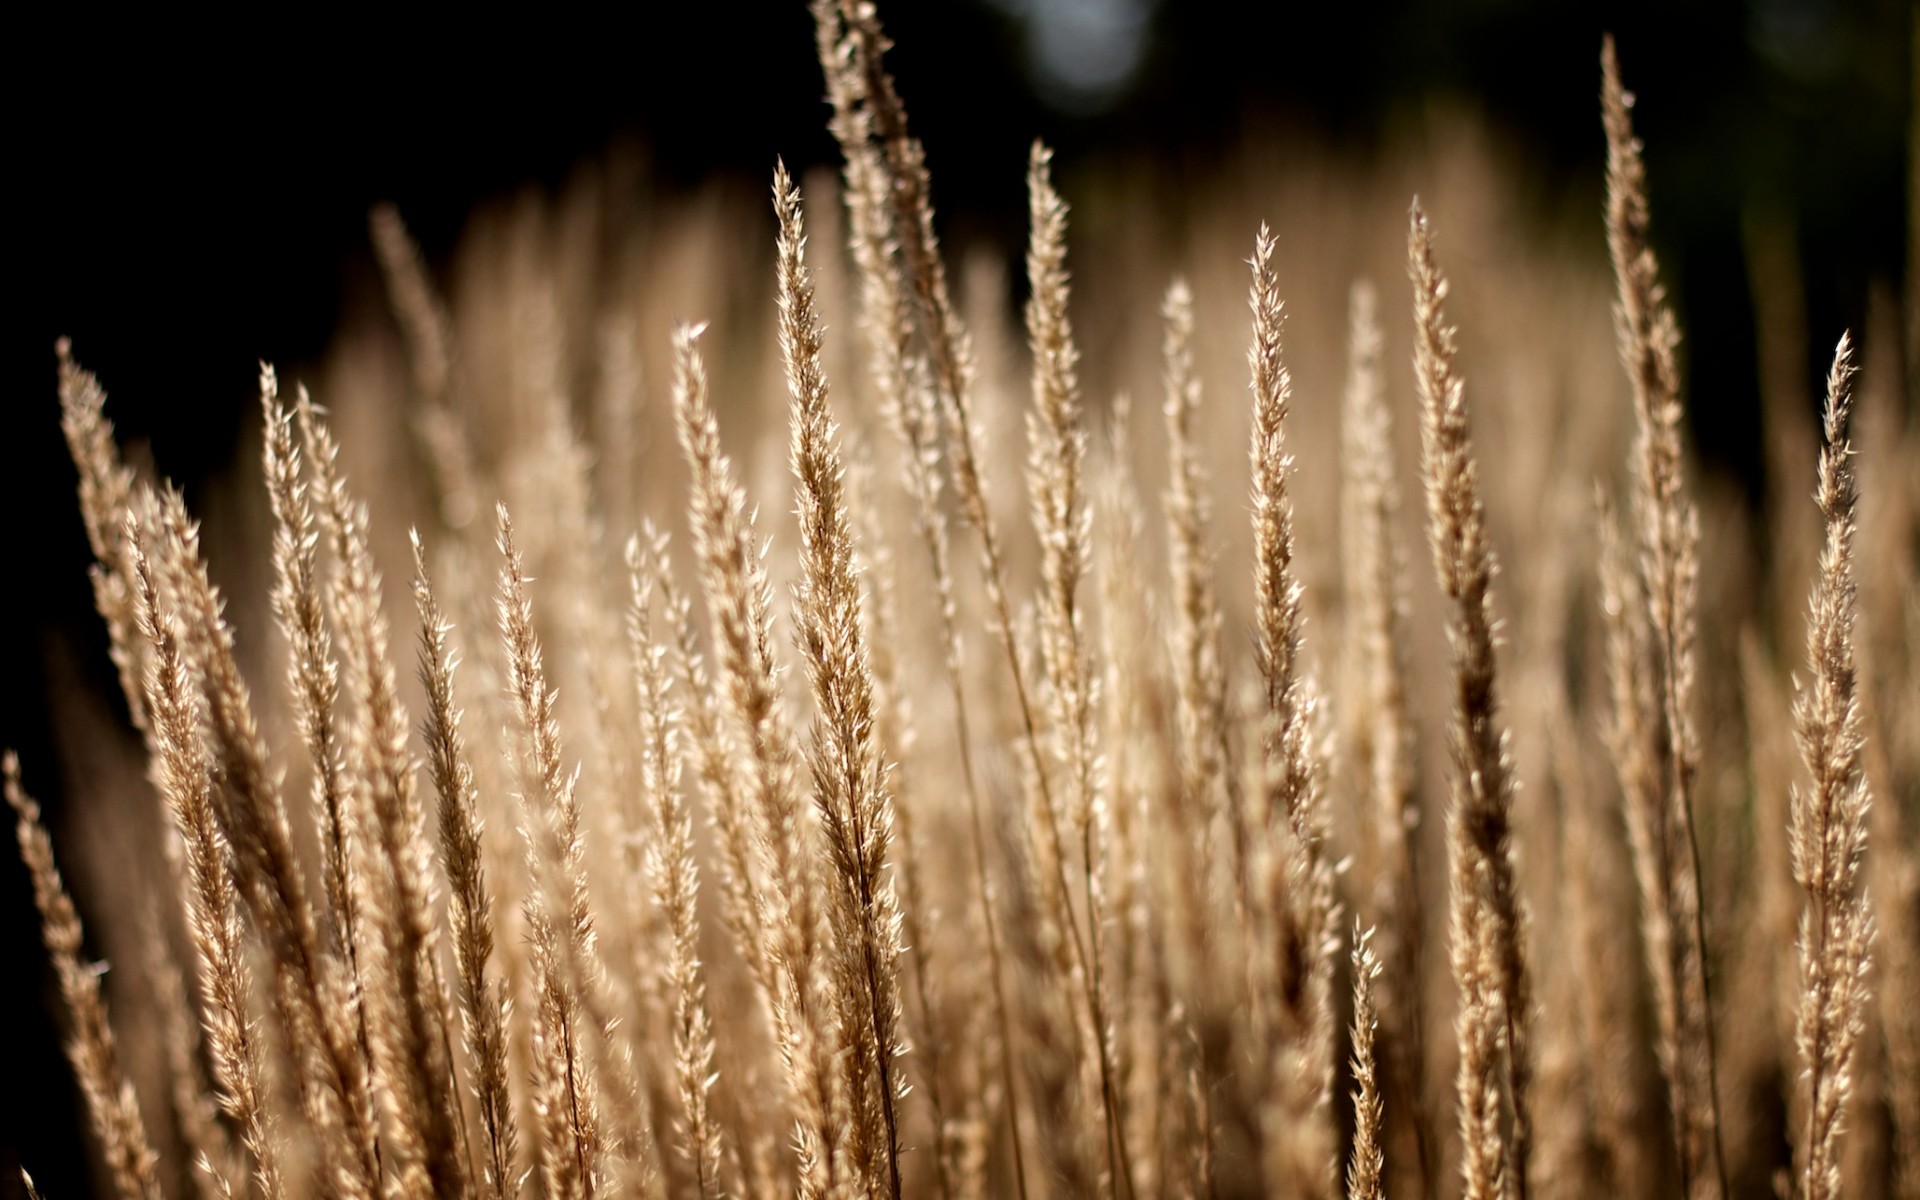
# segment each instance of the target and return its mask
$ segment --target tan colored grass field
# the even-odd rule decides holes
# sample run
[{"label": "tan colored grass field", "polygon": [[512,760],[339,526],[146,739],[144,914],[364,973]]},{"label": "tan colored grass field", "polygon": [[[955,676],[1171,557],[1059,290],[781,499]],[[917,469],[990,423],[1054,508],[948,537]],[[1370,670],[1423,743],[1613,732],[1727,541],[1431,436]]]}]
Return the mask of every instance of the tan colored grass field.
[{"label": "tan colored grass field", "polygon": [[1500,153],[1461,127],[1374,164],[1248,161],[1165,211],[1150,180],[1093,178],[1075,217],[1035,146],[1023,312],[990,253],[948,256],[934,236],[934,194],[869,5],[813,0],[842,174],[772,181],[772,204],[724,193],[629,220],[612,171],[477,217],[446,277],[433,279],[394,211],[373,215],[393,311],[350,323],[310,392],[261,370],[260,470],[209,497],[207,544],[178,494],[122,459],[101,385],[62,349],[60,403],[96,561],[94,590],[147,761],[100,765],[97,803],[135,832],[83,848],[121,881],[91,938],[117,965],[103,987],[13,758],[5,774],[107,1186],[129,1200],[198,1197],[1206,1197],[1920,1197],[1920,439],[1891,314],[1836,349],[1820,428],[1786,405],[1768,410],[1768,453],[1797,485],[1758,512],[1702,478],[1686,447],[1675,324],[1648,239],[1648,188],[1611,44],[1604,54],[1608,263],[1514,215]]}]

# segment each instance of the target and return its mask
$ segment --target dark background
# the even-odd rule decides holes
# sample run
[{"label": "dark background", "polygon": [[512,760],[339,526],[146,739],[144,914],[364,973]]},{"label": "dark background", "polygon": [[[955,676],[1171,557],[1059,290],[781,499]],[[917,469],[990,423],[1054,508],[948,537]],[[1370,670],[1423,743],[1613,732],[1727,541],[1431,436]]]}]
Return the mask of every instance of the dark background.
[{"label": "dark background", "polygon": [[[831,160],[810,23],[802,0],[710,0],[692,5],[648,5],[617,19],[546,5],[475,25],[468,16],[257,15],[246,25],[199,26],[184,16],[119,24],[98,13],[0,34],[0,145],[7,229],[0,272],[10,314],[0,328],[0,510],[6,517],[0,589],[0,742],[22,750],[29,787],[47,802],[57,841],[66,818],[45,703],[49,655],[61,644],[103,694],[114,688],[85,579],[86,551],[57,422],[52,343],[63,334],[105,382],[122,436],[149,441],[160,469],[189,486],[230,459],[263,357],[291,370],[322,355],[345,295],[363,293],[372,275],[364,218],[373,201],[396,200],[431,258],[445,261],[473,204],[530,183],[557,186],[576,162],[622,140],[642,148],[658,186],[675,190],[722,171],[762,186],[776,154],[797,167]],[[1074,7],[1070,0],[896,0],[880,7],[899,46],[890,60],[928,151],[943,218],[1020,230],[1025,147],[1038,135],[1057,145],[1063,169],[1096,156],[1141,159],[1170,171],[1198,166],[1266,129],[1288,129],[1366,147],[1439,100],[1477,108],[1536,165],[1540,198],[1589,204],[1597,244],[1603,145],[1596,111],[1600,33],[1617,34],[1653,181],[1656,240],[1677,296],[1691,362],[1713,363],[1689,388],[1697,441],[1713,466],[1759,488],[1756,372],[1740,213],[1762,202],[1796,221],[1814,352],[1861,322],[1870,283],[1900,284],[1905,256],[1912,10],[1891,0],[1585,3],[1466,0],[1244,5],[1165,0],[1077,0],[1140,13],[1143,56],[1124,82],[1090,96],[1036,67],[1037,13]],[[0,1091],[0,1196],[13,1194],[21,1156],[50,1200],[89,1195],[80,1110],[46,1007],[54,996],[23,873],[9,847],[0,861]]]}]

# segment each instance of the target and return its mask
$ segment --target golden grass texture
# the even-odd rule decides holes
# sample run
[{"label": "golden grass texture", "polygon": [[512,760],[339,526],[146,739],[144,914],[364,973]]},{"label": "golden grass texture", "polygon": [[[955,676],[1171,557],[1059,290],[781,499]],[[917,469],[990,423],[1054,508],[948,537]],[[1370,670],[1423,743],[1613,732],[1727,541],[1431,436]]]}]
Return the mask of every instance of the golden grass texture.
[{"label": "golden grass texture", "polygon": [[[1512,216],[1498,150],[1457,131],[1366,167],[1332,157],[1200,184],[1177,211],[1155,180],[1067,171],[1032,146],[1022,307],[989,254],[942,247],[930,176],[871,4],[812,0],[839,173],[772,177],[772,205],[722,194],[618,228],[606,176],[478,217],[449,271],[423,259],[392,208],[369,224],[394,311],[350,325],[310,396],[263,367],[256,529],[214,488],[205,536],[178,492],[122,456],[101,386],[61,343],[59,398],[112,656],[147,770],[76,798],[73,828],[45,829],[10,757],[5,772],[107,1192],[128,1197],[1061,1197],[1715,1197],[1790,1183],[1806,1197],[1906,1197],[1920,1178],[1919,1024],[1898,997],[1915,975],[1920,698],[1920,445],[1889,317],[1869,324],[1855,433],[1853,341],[1840,344],[1819,439],[1773,430],[1777,455],[1803,444],[1819,508],[1767,570],[1745,556],[1754,515],[1688,453],[1675,324],[1649,244],[1648,182],[1612,43],[1601,55],[1608,200],[1585,245]],[[102,895],[92,805],[146,804],[166,838]],[[1791,677],[1779,613],[1806,611],[1808,661]],[[52,855],[57,838],[91,919],[85,932]],[[382,581],[393,562],[411,569],[411,610]],[[1408,568],[1423,524],[1434,572]]]}]

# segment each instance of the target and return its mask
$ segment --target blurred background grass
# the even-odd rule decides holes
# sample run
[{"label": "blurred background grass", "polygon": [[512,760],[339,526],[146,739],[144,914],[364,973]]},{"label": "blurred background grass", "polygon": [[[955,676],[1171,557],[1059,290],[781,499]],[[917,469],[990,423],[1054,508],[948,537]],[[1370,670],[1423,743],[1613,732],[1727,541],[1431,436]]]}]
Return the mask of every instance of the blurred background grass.
[{"label": "blurred background grass", "polygon": [[[52,343],[63,334],[106,383],[121,434],[191,489],[232,458],[262,358],[292,377],[322,356],[342,313],[382,301],[364,229],[370,203],[395,200],[432,259],[445,262],[476,204],[528,187],[557,190],[580,163],[618,147],[647,174],[639,194],[672,197],[720,175],[761,190],[776,154],[798,169],[832,160],[809,19],[801,0],[718,0],[692,5],[639,7],[618,17],[551,4],[483,22],[446,14],[257,12],[237,27],[170,10],[119,23],[96,14],[42,12],[11,29],[0,50],[11,231],[1,263],[14,311],[0,336],[0,486],[10,520],[5,623],[0,636],[0,740],[23,750],[30,783],[60,822],[48,680],[78,675],[104,696],[114,689],[85,579],[86,552],[57,429]],[[1710,466],[1754,492],[1761,486],[1758,357],[1745,230],[1783,229],[1796,255],[1813,380],[1841,327],[1862,328],[1869,290],[1904,284],[1915,9],[1896,0],[1573,3],[1479,0],[1243,5],[1156,0],[944,0],[881,6],[898,47],[891,61],[928,152],[948,237],[1018,248],[1025,218],[1021,170],[1032,137],[1055,144],[1062,175],[1110,166],[1177,182],[1254,151],[1279,163],[1304,146],[1331,147],[1363,159],[1419,135],[1436,111],[1468,114],[1524,166],[1510,185],[1528,211],[1598,246],[1603,145],[1597,113],[1599,35],[1617,35],[1652,178],[1656,242],[1681,311],[1695,439]],[[0,855],[0,963],[9,964],[10,1050],[0,1106],[0,1195],[13,1187],[23,1145],[49,1197],[87,1194],[77,1103],[42,1001],[48,989],[24,877],[10,852]]]}]

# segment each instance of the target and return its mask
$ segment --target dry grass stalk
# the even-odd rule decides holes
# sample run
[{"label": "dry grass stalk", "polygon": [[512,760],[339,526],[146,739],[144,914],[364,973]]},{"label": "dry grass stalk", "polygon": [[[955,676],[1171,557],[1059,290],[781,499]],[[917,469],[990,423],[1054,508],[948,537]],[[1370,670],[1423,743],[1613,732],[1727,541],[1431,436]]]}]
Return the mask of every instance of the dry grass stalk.
[{"label": "dry grass stalk", "polygon": [[[1015,634],[1006,553],[988,502],[982,468],[981,427],[974,412],[971,346],[952,303],[937,238],[923,148],[908,132],[904,107],[880,59],[890,44],[872,5],[841,0],[813,0],[822,58],[836,109],[835,131],[859,186],[849,193],[883,199],[889,220],[869,219],[873,232],[885,231],[884,240],[874,243],[879,263],[890,263],[899,280],[890,286],[895,305],[868,318],[883,320],[902,346],[919,345],[930,377],[933,406],[944,415],[947,427],[946,459],[963,518],[981,539],[982,573],[995,627],[1014,685],[1027,752],[1035,762],[1045,761],[1033,692]],[[929,439],[935,435],[930,421],[922,427]],[[1038,786],[1050,787],[1043,772]]]},{"label": "dry grass stalk", "polygon": [[[972,378],[971,354],[951,299],[934,223],[924,148],[908,131],[906,110],[881,59],[891,44],[881,28],[874,5],[856,0],[811,0],[823,61],[838,112],[859,112],[859,119],[834,128],[850,163],[857,157],[878,165],[885,174],[874,178],[890,206],[901,272],[914,305],[923,344],[948,417],[954,427],[954,467],[963,505],[985,500],[980,486],[970,401]],[[977,525],[989,524],[970,511],[968,519]]]},{"label": "dry grass stalk", "polygon": [[1255,654],[1262,690],[1260,796],[1252,814],[1229,814],[1246,827],[1253,881],[1255,951],[1250,955],[1254,1036],[1266,1094],[1262,1107],[1266,1186],[1304,1197],[1331,1196],[1337,1187],[1338,1165],[1331,1111],[1335,1037],[1332,998],[1335,907],[1316,729],[1318,694],[1302,660],[1303,590],[1296,575],[1293,508],[1287,487],[1293,464],[1284,435],[1292,384],[1281,353],[1282,307],[1272,261],[1276,242],[1263,223],[1256,239],[1249,296],[1253,331],[1248,353],[1253,401],[1251,445]]},{"label": "dry grass stalk", "polygon": [[[850,203],[862,194],[882,203],[863,206],[889,213],[884,240],[869,240],[877,261],[861,270],[870,279],[883,269],[897,271],[901,283],[862,287],[871,294],[891,296],[893,305],[868,315],[869,322],[880,321],[897,350],[875,357],[897,362],[917,330],[930,385],[925,406],[915,406],[914,369],[905,371],[911,453],[929,461],[935,445],[932,408],[945,416],[947,462],[962,517],[980,539],[981,568],[993,629],[1005,657],[1017,707],[1023,752],[1030,764],[1049,852],[1061,842],[1053,826],[1055,807],[1033,687],[1018,641],[1008,587],[1007,558],[987,498],[981,470],[981,427],[973,411],[972,351],[951,300],[937,240],[923,148],[908,132],[905,109],[880,59],[889,45],[871,5],[814,0],[813,7],[823,68],[835,106],[834,131],[848,160]],[[1069,904],[1053,917],[1067,929],[1074,971],[1086,976],[1089,955]],[[1016,1155],[1021,1140],[1011,1064],[1003,1062]],[[1060,853],[1050,853],[1056,901],[1063,900],[1065,866]],[[981,845],[980,885],[990,924],[995,920]],[[1026,1186],[1024,1164],[1016,1162],[1016,1177],[1023,1195]],[[998,975],[999,935],[989,927]],[[1104,1043],[1096,1033],[1094,1054],[1105,1062]],[[996,988],[1003,1010],[1007,1003],[1003,976]],[[877,234],[883,225],[876,215],[867,224]],[[854,204],[855,227],[859,230],[862,204]],[[1011,1054],[1011,1040],[1002,1034],[1003,1053]],[[919,490],[931,502],[931,488]]]},{"label": "dry grass stalk", "polygon": [[229,851],[214,812],[214,778],[202,729],[203,711],[196,678],[180,644],[171,613],[164,612],[153,570],[143,547],[145,528],[130,518],[125,534],[136,597],[138,628],[148,647],[145,695],[158,755],[158,783],[184,850],[187,926],[198,964],[203,1024],[221,1108],[237,1125],[254,1162],[255,1179],[265,1200],[277,1200],[283,1191],[278,1148],[263,1071],[264,1054],[248,1009],[251,981]]},{"label": "dry grass stalk", "polygon": [[[104,411],[105,394],[96,378],[73,361],[67,338],[56,342],[62,431],[79,476],[79,505],[94,561],[88,569],[96,607],[107,627],[110,660],[114,663],[130,719],[145,741],[153,782],[160,787],[163,752],[148,709],[145,678],[149,643],[140,626],[126,522],[139,502],[135,473],[124,464]],[[166,1032],[163,1039],[169,1064],[169,1092],[184,1151],[197,1168],[193,1183],[203,1191],[216,1185],[226,1188],[232,1154],[225,1132],[217,1127],[217,1107],[200,1059],[201,1041],[184,980],[185,968],[176,957],[163,923],[149,909],[142,941],[148,947],[144,964]],[[190,889],[182,844],[169,837],[163,847],[171,881],[185,897]]]},{"label": "dry grass stalk", "polygon": [[1622,87],[1611,38],[1603,44],[1603,113],[1608,141],[1607,237],[1618,283],[1616,320],[1621,356],[1632,385],[1637,431],[1632,467],[1634,484],[1632,515],[1640,546],[1636,587],[1628,592],[1636,621],[1645,622],[1644,646],[1633,657],[1632,709],[1616,710],[1614,735],[1643,902],[1643,922],[1660,1023],[1662,1068],[1667,1080],[1684,1191],[1693,1200],[1712,1200],[1726,1193],[1726,1178],[1720,1138],[1699,856],[1693,809],[1700,748],[1693,722],[1699,520],[1685,493],[1675,318],[1667,305],[1650,244],[1645,170],[1631,124],[1632,97]]},{"label": "dry grass stalk", "polygon": [[265,948],[273,975],[275,1012],[297,1073],[303,1113],[319,1142],[325,1169],[334,1186],[353,1200],[376,1196],[380,1171],[370,1093],[357,1030],[357,1007],[344,964],[326,949],[318,935],[283,801],[234,654],[232,634],[223,617],[223,603],[201,560],[198,531],[177,492],[162,495],[157,519],[160,572],[177,605],[181,641],[203,693],[215,773],[220,782],[213,807],[218,826],[233,855],[233,875]]},{"label": "dry grass stalk", "polygon": [[1853,370],[1851,338],[1842,335],[1828,379],[1816,498],[1825,524],[1825,542],[1810,602],[1808,649],[1812,680],[1795,695],[1795,728],[1812,786],[1792,789],[1790,833],[1794,878],[1807,895],[1799,929],[1803,993],[1796,1021],[1796,1041],[1807,1088],[1806,1125],[1798,1146],[1802,1193],[1810,1200],[1831,1200],[1840,1194],[1841,1136],[1853,1080],[1856,1050],[1865,1027],[1873,922],[1862,879],[1871,797],[1860,765],[1864,735],[1853,650],[1858,595],[1853,557],[1856,495],[1847,431]]},{"label": "dry grass stalk", "polygon": [[509,995],[503,982],[488,972],[494,950],[493,899],[486,878],[479,800],[453,689],[457,661],[447,641],[452,627],[443,613],[427,573],[424,549],[417,534],[412,535],[415,569],[413,589],[420,622],[419,673],[428,703],[422,725],[429,774],[438,797],[438,825],[441,860],[448,882],[448,913],[456,968],[463,1035],[482,1138],[478,1183],[488,1200],[510,1200],[518,1192],[517,1131],[507,1080]]},{"label": "dry grass stalk", "polygon": [[[320,822],[323,885],[332,937],[337,948],[344,952],[357,989],[362,987],[355,933],[356,920],[350,863],[354,854],[336,710],[339,692],[339,667],[333,651],[318,565],[319,535],[293,432],[294,416],[279,400],[277,378],[271,366],[261,365],[260,394],[264,425],[263,466],[274,524],[272,551],[275,581],[270,600],[289,648],[287,677],[297,725],[308,755],[312,777],[311,802]],[[364,1017],[359,1036],[365,1041]]]},{"label": "dry grass stalk", "polygon": [[1052,805],[1040,824],[1048,839],[1047,853],[1062,873],[1068,869],[1057,823],[1063,815],[1074,837],[1085,913],[1084,936],[1073,912],[1071,891],[1062,877],[1056,901],[1075,950],[1073,968],[1088,1011],[1089,1057],[1097,1068],[1111,1187],[1116,1195],[1132,1194],[1132,1169],[1110,1045],[1113,1034],[1104,969],[1104,783],[1098,776],[1094,682],[1080,585],[1090,570],[1091,512],[1084,495],[1086,435],[1076,376],[1077,352],[1067,311],[1068,277],[1065,268],[1067,208],[1050,181],[1051,152],[1036,142],[1029,156],[1028,182],[1031,231],[1027,260],[1032,293],[1026,312],[1029,343],[1033,353],[1033,407],[1028,420],[1028,477],[1041,553],[1040,645],[1054,758],[1065,779],[1064,811]]},{"label": "dry grass stalk", "polygon": [[[908,132],[904,107],[880,60],[889,44],[871,4],[813,0],[823,64],[838,113],[859,113],[859,120],[836,121],[835,130],[850,163],[881,163],[864,177],[865,186],[887,199],[891,217],[887,259],[897,256],[905,293],[910,295],[932,385],[930,400],[944,414],[946,459],[961,514],[980,539],[982,581],[989,602],[991,624],[1006,660],[1019,718],[1023,752],[1034,766],[1033,779],[1044,815],[1057,812],[1049,774],[1037,766],[1047,760],[1034,688],[1018,637],[1009,590],[1007,556],[987,499],[982,469],[981,427],[973,411],[971,349],[952,303],[936,236],[923,148]],[[1077,925],[1067,912],[1065,921],[1078,970],[1086,971],[1087,954]],[[932,425],[921,409],[921,428],[928,440],[913,443],[931,448]],[[907,317],[902,314],[887,326],[905,336]],[[1055,874],[1065,876],[1057,853]],[[1049,849],[1061,840],[1052,835]]]},{"label": "dry grass stalk", "polygon": [[[900,1196],[898,1101],[905,1096],[900,981],[900,910],[888,864],[893,818],[885,765],[873,737],[876,716],[841,454],[834,432],[821,356],[823,335],[804,258],[804,235],[798,190],[780,166],[774,182],[774,203],[780,227],[777,254],[780,344],[791,394],[791,465],[798,484],[802,571],[795,598],[796,638],[806,663],[817,709],[809,750],[816,805],[838,886],[829,888],[829,917],[839,954],[841,1024],[856,1115],[870,1118],[875,1107],[884,1129],[873,1130],[857,1119],[852,1133],[857,1148],[878,1138],[887,1196]],[[881,1163],[860,1163],[872,1189]]]},{"label": "dry grass stalk", "polygon": [[[327,598],[344,657],[348,690],[356,703],[346,732],[354,766],[346,781],[351,829],[346,885],[366,923],[355,949],[375,1092],[385,1112],[390,1163],[400,1195],[459,1200],[467,1186],[465,1130],[453,1084],[451,1042],[446,1026],[446,1000],[438,966],[435,881],[423,809],[408,748],[409,718],[398,696],[377,572],[372,562],[365,509],[350,496],[338,466],[338,445],[303,389],[295,406],[304,444],[316,471],[320,514],[335,563]],[[295,666],[297,692],[310,677],[331,682],[332,661]],[[287,426],[270,392],[271,374],[263,371],[262,393],[270,425]],[[313,538],[311,517],[293,527],[301,539]],[[296,659],[317,631],[302,628]],[[305,504],[296,484],[289,499],[296,511]],[[303,567],[309,590],[314,580],[310,555]],[[325,744],[310,736],[309,747]]]},{"label": "dry grass stalk", "polygon": [[1381,1200],[1384,1196],[1384,1120],[1376,1048],[1379,1017],[1375,1002],[1375,988],[1382,967],[1371,947],[1372,930],[1363,931],[1355,925],[1351,954],[1353,977],[1352,1059],[1354,1118],[1354,1130],[1347,1181],[1347,1200]]},{"label": "dry grass stalk", "polygon": [[[564,901],[574,933],[566,941],[566,960],[575,990],[597,1101],[597,1135],[611,1173],[604,1185],[622,1192],[650,1188],[659,1159],[651,1111],[657,1079],[643,1079],[632,1054],[632,1041],[662,1032],[653,995],[609,974],[599,945],[602,916],[594,913],[587,871],[584,814],[615,808],[614,828],[620,855],[625,942],[629,950],[661,942],[660,931],[636,898],[643,889],[635,835],[637,782],[628,737],[633,724],[610,607],[587,560],[603,544],[598,522],[586,513],[584,462],[559,405],[549,397],[540,415],[547,432],[537,484],[545,501],[535,511],[559,546],[553,583],[574,652],[557,658],[548,679],[566,679],[586,694],[583,762],[602,767],[584,776],[576,764],[554,816],[562,841],[545,843],[543,850],[561,869],[542,881]],[[557,702],[551,713],[556,730],[560,721]]]},{"label": "dry grass stalk", "polygon": [[681,1110],[678,1118],[682,1152],[693,1169],[696,1191],[701,1200],[720,1195],[721,1133],[708,1098],[713,1084],[714,1034],[699,955],[698,874],[692,823],[681,794],[683,766],[680,720],[671,695],[666,646],[654,634],[653,615],[661,580],[667,575],[666,538],[649,527],[627,545],[632,597],[628,627],[642,731],[641,778],[659,836],[646,857],[655,901],[667,917],[672,936],[667,960],[659,969],[672,1003],[675,1077]]},{"label": "dry grass stalk", "polygon": [[101,973],[85,954],[83,929],[54,860],[52,844],[41,822],[40,809],[22,787],[18,757],[10,750],[0,757],[6,801],[15,814],[15,832],[21,858],[31,876],[35,904],[40,913],[42,937],[53,963],[71,1028],[65,1048],[84,1095],[93,1128],[122,1200],[160,1200],[156,1155],[149,1141],[132,1086],[122,1072],[100,982]]},{"label": "dry grass stalk", "polygon": [[1422,403],[1422,468],[1435,570],[1446,605],[1451,656],[1449,858],[1452,966],[1460,996],[1456,1028],[1460,1052],[1458,1081],[1463,1149],[1462,1167],[1468,1200],[1497,1200],[1509,1194],[1525,1200],[1529,1183],[1532,985],[1526,952],[1527,920],[1515,878],[1512,839],[1513,767],[1497,699],[1491,585],[1494,567],[1470,437],[1464,387],[1455,367],[1455,337],[1442,308],[1449,288],[1434,258],[1428,220],[1416,201],[1411,214],[1409,256],[1414,295],[1416,376]]},{"label": "dry grass stalk", "polygon": [[900,244],[885,163],[872,141],[872,118],[865,102],[865,80],[856,73],[857,49],[843,37],[833,0],[816,0],[813,6],[821,59],[834,112],[829,125],[844,153],[843,188],[849,215],[848,242],[861,284],[861,325],[869,347],[868,361],[873,391],[883,419],[900,444],[902,480],[914,504],[914,522],[928,556],[940,613],[945,672],[952,701],[957,752],[968,809],[975,892],[985,930],[1000,1054],[999,1066],[1016,1190],[1024,1199],[1027,1185],[1017,1077],[1012,1065],[1013,1043],[1000,920],[988,868],[985,823],[974,762],[947,519],[941,504],[940,435],[937,391],[925,380],[925,357],[910,359],[914,317],[900,280]]},{"label": "dry grass stalk", "polygon": [[497,509],[499,548],[503,559],[499,604],[500,626],[508,663],[508,685],[518,725],[515,757],[519,766],[527,870],[534,883],[523,908],[532,945],[537,1000],[533,1071],[539,1159],[549,1194],[560,1200],[589,1200],[604,1187],[607,1147],[603,1140],[597,1079],[585,1047],[581,967],[587,963],[594,931],[585,874],[576,775],[564,772],[554,712],[555,694],[547,685],[522,558],[514,542],[511,518],[503,505]]},{"label": "dry grass stalk", "polygon": [[691,505],[695,547],[722,674],[720,692],[737,761],[729,769],[739,789],[719,802],[724,805],[746,804],[745,828],[753,839],[751,875],[765,881],[743,899],[754,906],[762,945],[742,952],[767,964],[761,979],[799,1118],[798,1150],[803,1195],[834,1196],[846,1169],[846,1105],[822,977],[817,875],[808,844],[810,833],[796,780],[799,754],[783,703],[774,661],[771,596],[745,499],[720,444],[703,363],[697,349],[698,328],[682,326],[675,333],[675,408],[681,443],[691,470]]},{"label": "dry grass stalk", "polygon": [[135,729],[147,731],[142,681],[144,644],[138,633],[132,582],[122,539],[135,488],[135,474],[121,461],[111,422],[104,417],[105,393],[95,376],[72,360],[70,342],[63,337],[56,344],[62,431],[79,475],[79,507],[94,561],[89,570],[96,608],[106,624],[111,654]]},{"label": "dry grass stalk", "polygon": [[1361,281],[1351,291],[1348,375],[1342,411],[1342,529],[1351,670],[1357,694],[1349,708],[1348,752],[1365,794],[1363,826],[1372,870],[1372,944],[1385,976],[1380,986],[1380,1090],[1391,1099],[1387,1127],[1398,1168],[1413,1177],[1417,1194],[1429,1195],[1433,1186],[1433,1138],[1425,1098],[1424,922],[1417,838],[1421,818],[1407,680],[1407,619],[1403,556],[1394,532],[1401,502],[1394,479],[1390,422],[1381,371],[1382,340],[1373,286]]}]

